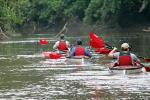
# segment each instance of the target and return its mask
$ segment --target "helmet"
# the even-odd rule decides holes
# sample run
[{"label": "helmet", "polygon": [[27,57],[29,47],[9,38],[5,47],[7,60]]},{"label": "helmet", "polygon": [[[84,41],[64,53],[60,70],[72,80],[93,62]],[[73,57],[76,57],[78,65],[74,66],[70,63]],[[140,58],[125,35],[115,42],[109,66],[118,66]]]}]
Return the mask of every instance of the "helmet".
[{"label": "helmet", "polygon": [[60,37],[60,39],[64,39],[65,38],[64,34],[61,34]]},{"label": "helmet", "polygon": [[123,43],[121,46],[121,48],[126,49],[128,49],[129,48],[129,44],[127,43]]}]

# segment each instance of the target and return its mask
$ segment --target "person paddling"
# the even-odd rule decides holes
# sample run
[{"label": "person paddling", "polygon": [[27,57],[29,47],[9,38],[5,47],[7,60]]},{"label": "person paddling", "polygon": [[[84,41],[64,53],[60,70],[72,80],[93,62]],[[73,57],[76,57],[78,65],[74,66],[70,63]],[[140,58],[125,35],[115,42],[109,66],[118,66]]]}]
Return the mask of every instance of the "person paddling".
[{"label": "person paddling", "polygon": [[76,45],[73,46],[70,51],[70,57],[83,56],[91,57],[91,55],[88,49],[87,49],[82,46],[82,42],[79,38],[76,42]]},{"label": "person paddling", "polygon": [[107,55],[110,57],[117,59],[117,63],[115,63],[115,66],[134,66],[132,65],[140,66],[140,61],[135,54],[131,53],[130,52],[130,48],[128,43],[123,43],[121,46],[121,51],[119,52],[117,52],[117,48],[115,46],[114,49]]},{"label": "person paddling", "polygon": [[53,47],[53,49],[57,49],[61,51],[67,51],[70,46],[70,43],[66,40],[65,39],[65,38],[64,34],[61,34],[60,36],[60,40],[56,42],[55,43]]}]

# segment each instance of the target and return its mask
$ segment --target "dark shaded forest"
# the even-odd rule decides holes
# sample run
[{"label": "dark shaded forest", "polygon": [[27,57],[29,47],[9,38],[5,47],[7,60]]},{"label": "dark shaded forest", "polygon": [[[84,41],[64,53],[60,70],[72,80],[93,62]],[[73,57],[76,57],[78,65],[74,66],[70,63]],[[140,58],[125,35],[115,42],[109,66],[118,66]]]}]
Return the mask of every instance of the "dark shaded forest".
[{"label": "dark shaded forest", "polygon": [[150,1],[148,0],[0,0],[0,25],[1,33],[9,32],[13,34],[17,31],[22,32],[28,28],[25,26],[29,26],[31,28],[30,33],[36,33],[38,28],[42,28],[43,26],[43,30],[45,30],[55,28],[61,29],[66,24],[76,20],[78,22],[83,23],[87,25],[99,25],[103,26],[107,25],[116,28],[116,27],[123,28],[134,27],[138,25],[145,25],[150,23]]}]

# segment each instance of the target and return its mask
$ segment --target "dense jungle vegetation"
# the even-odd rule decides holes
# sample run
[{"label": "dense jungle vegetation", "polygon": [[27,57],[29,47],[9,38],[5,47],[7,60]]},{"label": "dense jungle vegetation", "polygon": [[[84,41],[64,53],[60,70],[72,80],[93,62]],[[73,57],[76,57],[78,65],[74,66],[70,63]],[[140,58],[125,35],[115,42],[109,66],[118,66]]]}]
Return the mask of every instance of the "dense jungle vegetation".
[{"label": "dense jungle vegetation", "polygon": [[75,18],[86,24],[98,24],[96,25],[103,24],[113,24],[114,26],[125,27],[133,26],[139,23],[150,23],[150,0],[0,0],[0,25],[1,31],[5,32],[10,31],[14,31],[19,28],[25,25],[26,24],[34,24],[32,25],[36,27],[36,25],[42,25],[46,27],[55,27],[59,25],[63,25],[67,22],[74,18]]}]

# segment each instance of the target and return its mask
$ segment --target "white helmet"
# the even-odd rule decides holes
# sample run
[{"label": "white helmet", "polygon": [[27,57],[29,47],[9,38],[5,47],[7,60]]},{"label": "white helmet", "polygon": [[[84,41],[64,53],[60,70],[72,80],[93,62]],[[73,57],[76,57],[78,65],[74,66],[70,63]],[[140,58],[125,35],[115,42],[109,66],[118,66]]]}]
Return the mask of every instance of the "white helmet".
[{"label": "white helmet", "polygon": [[129,44],[127,43],[123,43],[121,46],[121,48],[126,49],[128,49],[129,48]]}]

